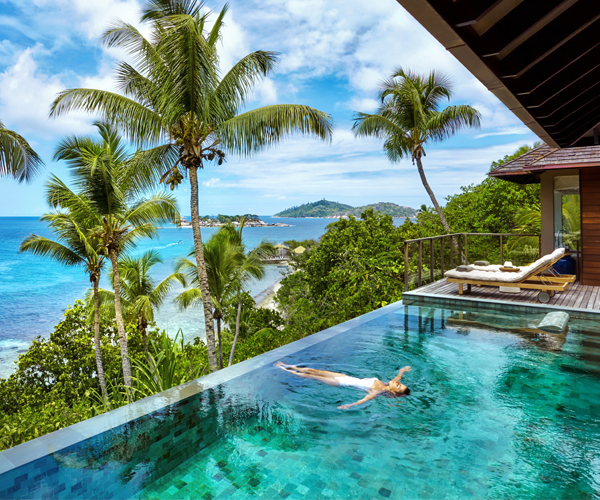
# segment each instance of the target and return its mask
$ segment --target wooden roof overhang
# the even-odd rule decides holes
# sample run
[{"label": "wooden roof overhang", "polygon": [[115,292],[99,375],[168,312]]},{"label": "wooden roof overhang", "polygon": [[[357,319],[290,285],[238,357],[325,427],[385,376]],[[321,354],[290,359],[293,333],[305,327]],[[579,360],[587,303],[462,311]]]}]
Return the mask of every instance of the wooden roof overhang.
[{"label": "wooden roof overhang", "polygon": [[561,169],[576,169],[600,167],[600,146],[591,146],[575,148],[554,148],[544,145],[528,152],[498,167],[489,173],[490,176],[521,184],[539,183],[539,174],[547,171]]},{"label": "wooden roof overhang", "polygon": [[526,125],[548,145],[554,147],[568,147],[598,144],[598,135],[600,120],[600,0],[397,0],[403,6]]}]

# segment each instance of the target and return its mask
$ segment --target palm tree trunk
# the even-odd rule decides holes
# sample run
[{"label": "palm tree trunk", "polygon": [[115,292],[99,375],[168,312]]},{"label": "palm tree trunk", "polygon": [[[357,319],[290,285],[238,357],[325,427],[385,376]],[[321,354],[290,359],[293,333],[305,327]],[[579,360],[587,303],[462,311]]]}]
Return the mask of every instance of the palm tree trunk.
[{"label": "palm tree trunk", "polygon": [[150,357],[147,345],[147,336],[146,327],[142,326],[141,329],[142,336],[143,342],[143,348],[150,367],[152,370],[154,367],[152,362],[152,358]]},{"label": "palm tree trunk", "polygon": [[210,370],[214,372],[218,369],[216,355],[214,327],[214,321],[212,313],[212,305],[204,257],[199,220],[198,201],[198,190],[197,167],[190,167],[189,170],[191,189],[191,214],[195,254],[197,266],[199,285],[201,292],[205,322],[206,341],[208,353],[208,359]]},{"label": "palm tree trunk", "polygon": [[415,158],[417,163],[418,171],[420,175],[422,183],[426,190],[437,212],[446,233],[449,234],[452,232],[450,227],[440,206],[435,196],[426,179],[421,160],[420,155]]},{"label": "palm tree trunk", "polygon": [[223,358],[222,347],[221,326],[221,319],[219,316],[216,321],[217,323],[218,346],[218,359],[219,369],[223,369]]},{"label": "palm tree trunk", "polygon": [[128,400],[131,397],[130,390],[132,382],[131,381],[131,370],[130,361],[128,353],[127,338],[123,320],[120,291],[120,281],[117,255],[115,249],[110,249],[109,254],[113,270],[114,286],[114,290],[115,312],[117,327],[119,338],[122,361],[125,387],[127,388]]},{"label": "palm tree trunk", "polygon": [[100,330],[99,313],[98,283],[98,279],[94,279],[93,282],[94,310],[94,331],[95,353],[98,377],[101,389],[102,396],[106,404],[108,405],[108,398],[106,390],[106,385],[101,354]]},{"label": "palm tree trunk", "polygon": [[231,351],[229,359],[228,366],[232,366],[233,362],[236,346],[240,331],[241,313],[242,309],[241,294],[238,289],[238,306],[236,320],[235,334]]}]

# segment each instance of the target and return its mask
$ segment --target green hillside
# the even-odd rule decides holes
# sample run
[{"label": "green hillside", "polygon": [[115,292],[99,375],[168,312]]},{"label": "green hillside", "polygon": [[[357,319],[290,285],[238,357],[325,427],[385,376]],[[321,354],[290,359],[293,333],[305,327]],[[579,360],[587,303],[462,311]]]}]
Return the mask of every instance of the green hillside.
[{"label": "green hillside", "polygon": [[287,209],[275,215],[277,217],[326,217],[331,216],[337,213],[354,209],[351,206],[335,202],[325,200],[321,200],[313,203],[308,203]]},{"label": "green hillside", "polygon": [[274,215],[276,217],[288,217],[292,218],[313,217],[335,217],[352,215],[357,217],[368,208],[373,208],[374,210],[393,217],[412,217],[416,215],[416,210],[410,207],[400,206],[396,204],[382,202],[364,206],[356,207],[326,200],[321,200],[313,203],[308,203],[287,209]]},{"label": "green hillside", "polygon": [[344,213],[343,215],[353,215],[358,218],[366,209],[371,208],[375,211],[397,218],[412,217],[416,216],[417,212],[414,208],[403,206],[388,202],[381,202],[377,203],[355,208],[348,213]]}]

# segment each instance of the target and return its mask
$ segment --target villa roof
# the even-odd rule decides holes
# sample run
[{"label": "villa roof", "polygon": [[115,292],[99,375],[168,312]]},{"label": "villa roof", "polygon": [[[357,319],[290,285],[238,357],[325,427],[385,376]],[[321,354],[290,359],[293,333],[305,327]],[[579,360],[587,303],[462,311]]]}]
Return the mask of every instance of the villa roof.
[{"label": "villa roof", "polygon": [[279,243],[275,245],[274,244],[274,248],[280,248],[286,249],[290,248],[280,243]]},{"label": "villa roof", "polygon": [[306,248],[302,246],[299,246],[292,251],[297,254],[301,254],[305,252],[306,250]]},{"label": "villa roof", "polygon": [[540,182],[536,175],[548,170],[596,167],[600,167],[600,146],[592,146],[572,148],[554,148],[544,145],[527,152],[489,172],[490,176],[522,184],[528,184]]},{"label": "villa roof", "polygon": [[553,147],[587,146],[597,144],[600,130],[600,64],[600,0],[398,0],[426,29],[526,125],[547,144]]}]

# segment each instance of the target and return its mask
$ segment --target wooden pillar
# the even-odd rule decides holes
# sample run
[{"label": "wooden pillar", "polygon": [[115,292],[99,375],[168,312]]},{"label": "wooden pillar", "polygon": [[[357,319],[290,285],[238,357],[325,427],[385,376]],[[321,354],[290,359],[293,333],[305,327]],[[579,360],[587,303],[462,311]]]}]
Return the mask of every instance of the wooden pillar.
[{"label": "wooden pillar", "polygon": [[422,240],[419,240],[418,245],[418,287],[422,287]]},{"label": "wooden pillar", "polygon": [[600,168],[586,168],[580,170],[580,191],[581,213],[581,235],[582,245],[581,249],[582,273],[581,283],[584,285],[600,286]]},{"label": "wooden pillar", "polygon": [[434,241],[432,238],[430,241],[430,280],[431,284],[433,282],[435,278],[434,267]]}]

